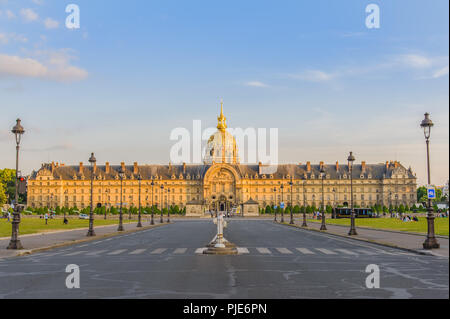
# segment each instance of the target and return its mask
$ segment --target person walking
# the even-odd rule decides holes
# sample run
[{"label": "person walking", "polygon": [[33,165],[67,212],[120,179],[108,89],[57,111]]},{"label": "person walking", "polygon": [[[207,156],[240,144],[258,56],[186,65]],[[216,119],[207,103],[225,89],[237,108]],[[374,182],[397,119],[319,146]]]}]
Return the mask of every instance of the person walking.
[{"label": "person walking", "polygon": [[48,223],[48,216],[47,212],[44,216],[46,226]]}]

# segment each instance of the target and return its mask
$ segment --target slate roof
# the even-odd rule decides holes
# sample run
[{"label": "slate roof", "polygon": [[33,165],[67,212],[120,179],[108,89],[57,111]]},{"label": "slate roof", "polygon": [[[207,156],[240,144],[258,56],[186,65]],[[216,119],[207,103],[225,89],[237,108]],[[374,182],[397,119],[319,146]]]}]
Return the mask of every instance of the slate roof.
[{"label": "slate roof", "polygon": [[[311,174],[316,179],[320,179],[320,165],[310,165],[311,169],[309,172],[306,164],[279,164],[276,169],[276,172],[272,174],[264,174],[263,168],[257,164],[226,164],[235,168],[242,178],[263,178],[263,173],[267,179],[279,179],[292,177],[295,179],[311,179]],[[182,179],[201,180],[212,165],[188,165],[138,165],[137,169],[144,180],[157,179],[178,179],[182,176]],[[91,170],[91,166],[83,165],[82,174],[80,174],[80,166],[65,166],[50,164],[43,164],[41,168],[31,174],[30,179],[36,179],[38,172],[45,170],[56,179],[69,180],[73,180],[76,175],[76,179],[90,179]],[[392,175],[399,171],[411,178],[416,178],[411,169],[407,169],[399,163],[390,162],[387,168],[385,163],[381,164],[365,164],[364,178],[368,178],[370,174],[372,179],[376,179],[391,178]],[[348,165],[340,165],[336,170],[336,164],[324,164],[324,168],[327,175],[327,179],[339,179],[349,174]],[[101,177],[101,179],[112,180],[117,178],[121,165],[113,165],[109,166],[109,173],[106,173],[106,165],[96,165],[96,175]],[[125,171],[126,179],[136,179],[137,175],[134,172],[134,165],[125,165]],[[353,164],[353,179],[360,179],[362,172],[362,164]]]}]

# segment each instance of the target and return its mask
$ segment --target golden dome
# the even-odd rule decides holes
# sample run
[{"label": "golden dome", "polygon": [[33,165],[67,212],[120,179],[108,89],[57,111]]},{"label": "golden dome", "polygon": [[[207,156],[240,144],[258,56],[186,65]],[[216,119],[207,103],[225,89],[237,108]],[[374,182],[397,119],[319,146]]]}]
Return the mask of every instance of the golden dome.
[{"label": "golden dome", "polygon": [[236,141],[233,135],[227,131],[226,118],[223,113],[223,102],[221,102],[221,112],[218,118],[218,123],[217,127],[218,131],[211,135],[207,143],[204,159],[204,164],[221,163],[227,163],[234,164],[238,162],[238,158],[237,151]]}]

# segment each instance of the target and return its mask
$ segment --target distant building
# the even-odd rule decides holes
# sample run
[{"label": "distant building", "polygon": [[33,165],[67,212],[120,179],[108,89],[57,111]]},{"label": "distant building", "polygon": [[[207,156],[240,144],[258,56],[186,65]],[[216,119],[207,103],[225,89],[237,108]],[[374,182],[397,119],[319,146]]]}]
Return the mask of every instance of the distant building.
[{"label": "distant building", "polygon": [[[324,188],[325,205],[340,206],[350,206],[350,179],[348,165],[320,163],[316,166],[309,162],[296,164],[280,164],[274,174],[265,174],[264,164],[240,164],[235,139],[226,129],[226,120],[222,109],[218,121],[218,131],[212,135],[208,142],[203,164],[195,165],[137,165],[128,166],[123,163],[115,166],[109,164],[93,166],[93,171],[81,163],[75,167],[56,163],[43,164],[39,170],[33,172],[28,183],[28,206],[35,207],[73,207],[84,208],[90,205],[90,176],[94,172],[94,205],[101,204],[107,207],[120,205],[120,181],[118,173],[119,167],[125,171],[122,201],[125,207],[138,206],[138,174],[142,175],[141,190],[141,205],[147,206],[156,205],[161,208],[176,204],[181,208],[187,207],[187,215],[200,215],[207,210],[229,210],[240,205],[248,216],[259,214],[256,208],[277,205],[284,201],[286,205],[313,206],[320,207],[322,200],[320,170],[323,166],[325,171]],[[363,161],[353,166],[353,182],[354,204],[363,207],[370,207],[376,204],[397,206],[401,204],[411,206],[416,204],[416,177],[411,168],[407,169],[397,161],[388,161],[382,164],[367,164]],[[291,192],[290,180],[293,184]],[[154,187],[150,186],[153,179]]]}]

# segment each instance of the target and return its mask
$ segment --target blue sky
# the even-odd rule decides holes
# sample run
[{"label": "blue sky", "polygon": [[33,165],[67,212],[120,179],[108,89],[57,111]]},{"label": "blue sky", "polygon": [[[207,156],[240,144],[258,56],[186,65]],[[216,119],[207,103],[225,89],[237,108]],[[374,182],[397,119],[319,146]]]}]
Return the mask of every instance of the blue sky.
[{"label": "blue sky", "polygon": [[[14,148],[10,128],[20,116],[27,131],[23,141],[23,171],[28,173],[51,160],[72,164],[87,160],[93,150],[99,162],[169,163],[169,149],[175,143],[169,140],[170,131],[177,127],[191,128],[193,119],[202,120],[204,127],[216,125],[220,99],[224,99],[225,114],[230,127],[279,128],[279,157],[281,162],[344,162],[349,151],[353,150],[358,160],[373,163],[395,160],[413,168],[422,184],[426,172],[424,139],[419,124],[427,110],[436,124],[432,134],[432,181],[440,185],[449,179],[449,93],[448,89],[449,33],[448,1],[354,1],[112,1],[0,0],[0,167],[14,167]],[[66,7],[70,2],[80,6],[81,29],[70,30],[65,27]],[[382,24],[379,29],[367,29],[365,7],[371,3],[379,4]]]}]

